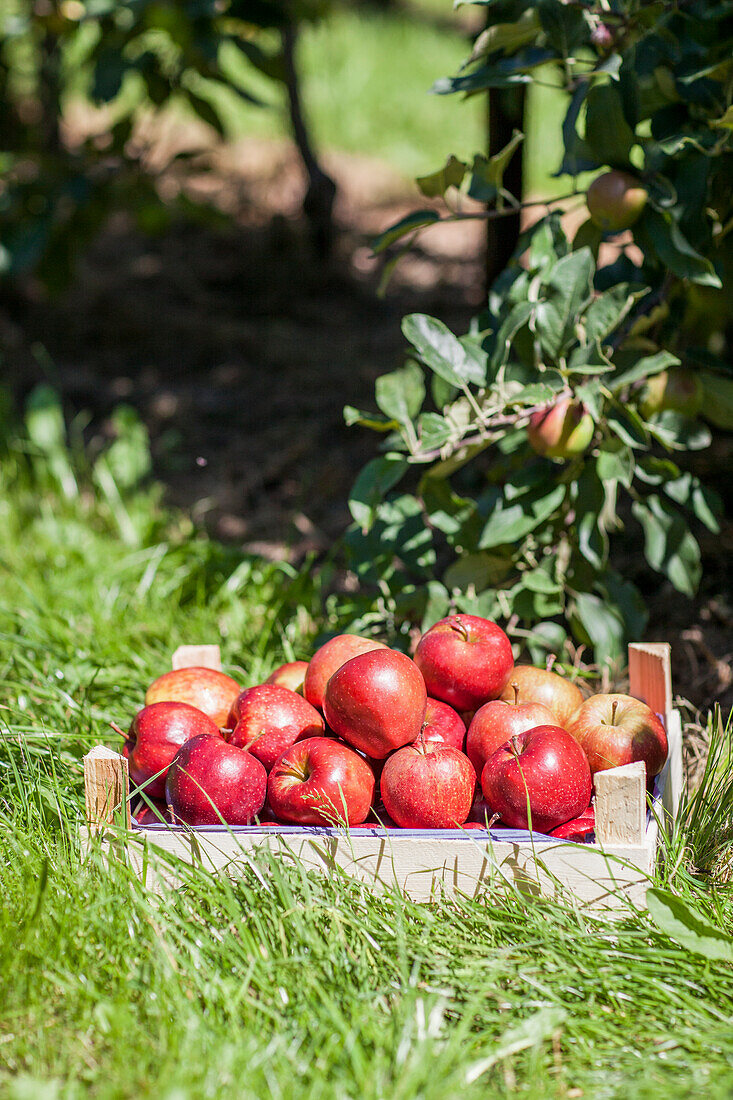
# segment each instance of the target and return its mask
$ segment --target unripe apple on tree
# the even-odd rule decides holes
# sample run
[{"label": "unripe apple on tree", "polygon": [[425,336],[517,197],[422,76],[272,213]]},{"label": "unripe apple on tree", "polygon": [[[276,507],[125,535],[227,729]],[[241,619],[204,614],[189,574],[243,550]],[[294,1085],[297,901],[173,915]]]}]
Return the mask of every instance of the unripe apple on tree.
[{"label": "unripe apple on tree", "polygon": [[546,457],[560,459],[567,459],[575,457],[585,452],[591,443],[595,428],[593,419],[583,403],[570,397],[560,399],[552,405],[533,413],[530,419],[527,431],[530,444],[537,454]]},{"label": "unripe apple on tree", "polygon": [[699,377],[691,370],[680,367],[672,367],[649,378],[643,388],[639,405],[640,412],[647,419],[656,414],[667,410],[676,412],[689,417],[695,417],[701,408],[704,394],[703,385]]},{"label": "unripe apple on tree", "polygon": [[648,199],[648,192],[641,182],[628,172],[613,169],[598,176],[590,185],[586,194],[587,206],[592,222],[605,232],[614,233],[630,228],[642,214]]}]

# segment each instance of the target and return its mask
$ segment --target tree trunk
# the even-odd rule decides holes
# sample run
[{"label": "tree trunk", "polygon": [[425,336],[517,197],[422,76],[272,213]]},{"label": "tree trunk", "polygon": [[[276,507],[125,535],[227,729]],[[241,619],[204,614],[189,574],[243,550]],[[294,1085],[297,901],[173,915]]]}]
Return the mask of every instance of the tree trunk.
[{"label": "tree trunk", "polygon": [[336,192],[336,184],[321,168],[314,153],[304,116],[295,58],[297,39],[297,28],[295,24],[288,24],[283,31],[283,47],[291,125],[294,139],[308,176],[308,185],[303,205],[303,210],[309,222],[315,248],[318,255],[325,258],[329,255],[333,242],[334,230],[332,213]]},{"label": "tree trunk", "polygon": [[[508,89],[491,89],[488,96],[488,138],[489,154],[494,155],[509,143],[515,129],[523,130],[525,99],[524,86]],[[487,222],[487,280],[489,285],[508,264],[517,245],[520,232],[520,214],[493,219]],[[523,160],[524,144],[514,154],[504,175],[504,187],[521,202],[523,185]]]}]

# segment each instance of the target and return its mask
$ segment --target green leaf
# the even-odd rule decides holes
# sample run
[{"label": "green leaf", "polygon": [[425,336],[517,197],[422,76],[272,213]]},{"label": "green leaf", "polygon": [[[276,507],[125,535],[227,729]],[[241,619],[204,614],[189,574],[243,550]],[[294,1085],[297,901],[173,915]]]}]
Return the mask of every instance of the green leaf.
[{"label": "green leaf", "polygon": [[408,362],[405,367],[379,377],[375,385],[375,397],[377,405],[384,414],[401,424],[410,423],[418,414],[425,398],[425,389],[423,371],[415,362]]},{"label": "green leaf", "polygon": [[611,481],[618,481],[626,487],[630,486],[633,480],[635,469],[635,460],[633,452],[629,447],[621,446],[614,449],[604,449],[599,452],[596,462],[597,473],[602,482]]},{"label": "green leaf", "polygon": [[534,328],[544,349],[552,356],[558,356],[575,340],[575,328],[579,315],[591,296],[592,278],[595,267],[593,256],[589,248],[583,248],[560,259],[546,278],[543,298],[537,304],[534,321]]},{"label": "green leaf", "polygon": [[636,301],[642,296],[645,291],[629,290],[629,283],[619,283],[593,300],[585,312],[582,322],[588,341],[598,340],[602,342],[618,327],[628,314]]},{"label": "green leaf", "polygon": [[648,208],[635,233],[639,244],[644,247],[643,235],[646,235],[662,266],[679,277],[700,285],[721,289],[722,284],[710,260],[697,252],[684,236],[679,227],[669,214],[663,214]]},{"label": "green leaf", "polygon": [[668,351],[662,351],[654,355],[643,357],[635,362],[633,366],[623,371],[612,379],[609,387],[612,392],[617,392],[626,386],[659,373],[671,366],[679,365],[681,360]]},{"label": "green leaf", "polygon": [[580,46],[589,41],[589,29],[581,10],[570,7],[558,0],[542,0],[539,6],[539,13],[541,24],[550,45],[562,58],[566,58]]},{"label": "green leaf", "polygon": [[603,232],[600,227],[595,224],[589,217],[578,228],[573,238],[572,247],[573,252],[585,247],[589,247],[597,264],[598,254],[603,238]]},{"label": "green leaf", "polygon": [[565,496],[566,487],[560,483],[544,493],[545,484],[511,502],[501,497],[483,526],[478,543],[479,549],[486,549],[505,544],[514,543],[523,538],[551,517],[560,506]]},{"label": "green leaf", "polygon": [[25,418],[26,430],[31,441],[37,448],[45,452],[66,448],[66,428],[59,395],[51,386],[41,383],[34,388],[27,400]]},{"label": "green leaf", "polygon": [[467,192],[470,197],[482,202],[492,202],[503,185],[503,175],[515,151],[524,139],[524,135],[518,130],[514,130],[512,137],[504,148],[490,157],[479,155],[475,157],[472,165]]},{"label": "green leaf", "polygon": [[343,408],[344,420],[347,426],[352,426],[356,424],[376,431],[385,432],[390,431],[398,427],[396,420],[381,417],[379,414],[364,412],[354,407],[348,405]]},{"label": "green leaf", "polygon": [[629,166],[629,155],[636,138],[624,115],[622,99],[617,85],[610,82],[606,84],[594,84],[587,95],[586,106],[585,141],[601,163],[623,168]]},{"label": "green leaf", "polygon": [[112,417],[112,424],[117,437],[107,449],[105,456],[109,470],[119,488],[129,489],[141,482],[151,472],[152,464],[148,430],[135,409],[130,406],[122,405],[115,410]]},{"label": "green leaf", "polygon": [[453,437],[455,429],[445,418],[436,413],[427,412],[420,417],[418,428],[418,437],[421,450],[433,450],[443,446]]},{"label": "green leaf", "polygon": [[705,486],[689,472],[685,472],[672,480],[668,480],[664,486],[665,493],[678,504],[691,509],[699,520],[710,530],[714,533],[720,532],[720,526],[716,517],[723,514],[722,502],[717,493]]},{"label": "green leaf", "polygon": [[695,596],[701,575],[700,548],[683,516],[667,502],[656,495],[651,495],[643,502],[636,500],[632,506],[633,514],[644,530],[645,542],[645,557],[652,568],[667,576],[676,589],[687,596]]},{"label": "green leaf", "polygon": [[349,507],[354,520],[360,527],[363,533],[367,532],[374,522],[377,507],[387,493],[402,477],[410,465],[404,456],[392,453],[371,460],[359,473],[350,494]]},{"label": "green leaf", "polygon": [[589,461],[585,465],[581,474],[576,483],[576,505],[578,541],[580,552],[596,571],[601,571],[606,562],[609,548],[608,538],[601,525],[601,515],[606,499],[604,485],[598,474],[595,463]]},{"label": "green leaf", "polygon": [[436,172],[416,179],[416,183],[422,194],[429,198],[443,196],[449,187],[459,187],[463,180],[467,167],[466,163],[459,160],[454,156],[450,155],[444,166]]},{"label": "green leaf", "polygon": [[501,51],[511,53],[535,40],[541,24],[535,11],[524,11],[517,21],[510,23],[492,23],[476,39],[472,52],[466,63],[467,66],[485,55]]},{"label": "green leaf", "polygon": [[656,416],[648,425],[648,429],[651,435],[669,449],[683,450],[700,450],[709,447],[712,439],[712,435],[707,425],[671,410],[666,410]]},{"label": "green leaf", "polygon": [[710,121],[709,125],[713,127],[728,129],[733,131],[733,106],[729,106],[723,115],[718,119]]},{"label": "green leaf", "polygon": [[525,301],[519,301],[511,310],[500,326],[496,334],[495,347],[492,357],[492,367],[497,370],[506,363],[510,354],[512,340],[517,333],[527,322],[533,313],[534,307],[532,303]]},{"label": "green leaf", "polygon": [[443,581],[450,590],[458,589],[463,592],[473,589],[477,593],[494,586],[505,578],[512,566],[511,557],[481,552],[462,556],[446,569]]},{"label": "green leaf", "polygon": [[599,158],[595,156],[588,142],[581,138],[577,131],[577,123],[587,95],[587,85],[584,81],[577,87],[572,96],[562,126],[562,131],[564,150],[563,160],[555,176],[566,174],[576,176],[583,172],[597,169],[606,162],[603,156]]},{"label": "green leaf", "polygon": [[581,626],[581,638],[590,642],[593,647],[596,659],[600,664],[615,663],[623,657],[625,638],[625,625],[618,609],[593,593],[581,592],[575,598],[574,626]]},{"label": "green leaf", "polygon": [[678,943],[688,951],[701,955],[711,960],[733,963],[733,938],[702,916],[687,903],[670,891],[659,888],[652,888],[647,891],[647,904],[650,915],[659,929],[666,935]]},{"label": "green leaf", "polygon": [[209,125],[221,136],[225,136],[225,129],[218,111],[214,107],[208,100],[199,95],[190,88],[185,88],[185,94],[195,113],[205,122]]},{"label": "green leaf", "polygon": [[701,415],[716,427],[728,431],[733,431],[733,379],[708,371],[702,371],[699,376],[703,387],[703,405]]},{"label": "green leaf", "polygon": [[636,411],[630,406],[622,407],[619,403],[609,407],[606,418],[608,426],[614,435],[629,447],[637,449],[646,448],[648,444],[648,435],[645,428],[644,423]]},{"label": "green leaf", "polygon": [[439,214],[433,210],[419,210],[408,215],[390,227],[373,240],[372,249],[375,254],[379,254],[397,241],[421,228],[434,224],[441,220]]},{"label": "green leaf", "polygon": [[486,382],[485,370],[473,352],[469,352],[443,322],[423,314],[410,314],[403,319],[402,330],[408,341],[415,347],[424,363],[447,382],[459,386],[470,383],[481,386]]}]

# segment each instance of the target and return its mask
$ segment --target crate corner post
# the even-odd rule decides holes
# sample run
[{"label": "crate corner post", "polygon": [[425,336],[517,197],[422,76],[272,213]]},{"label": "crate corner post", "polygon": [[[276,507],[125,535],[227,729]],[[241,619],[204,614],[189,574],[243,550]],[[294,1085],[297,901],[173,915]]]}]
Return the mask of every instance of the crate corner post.
[{"label": "crate corner post", "polygon": [[180,645],[171,655],[171,669],[176,670],[195,667],[206,668],[218,671],[222,669],[220,648],[218,644],[203,644],[199,645]]},{"label": "crate corner post", "polygon": [[120,814],[124,814],[124,825],[130,829],[131,821],[129,795],[129,775],[128,762],[122,755],[103,745],[97,745],[86,754],[83,761],[85,790],[86,824],[90,835],[94,835],[120,822]]}]

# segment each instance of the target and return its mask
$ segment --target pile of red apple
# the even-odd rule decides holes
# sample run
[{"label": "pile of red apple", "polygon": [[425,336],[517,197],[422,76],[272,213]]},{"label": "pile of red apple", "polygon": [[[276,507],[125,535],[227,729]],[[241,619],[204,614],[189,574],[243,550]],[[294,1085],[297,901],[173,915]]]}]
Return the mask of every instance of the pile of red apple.
[{"label": "pile of red apple", "polygon": [[124,739],[131,779],[148,801],[136,814],[139,825],[162,820],[191,825],[366,825],[420,829],[483,828],[497,824],[581,841],[593,833],[593,775],[599,770],[643,760],[649,779],[661,771],[667,757],[667,740],[661,720],[643,702],[623,694],[597,694],[585,699],[577,685],[557,672],[514,663],[509,638],[497,624],[475,616],[458,613],[435,624],[419,640],[413,659],[376,641],[346,634],[331,639],[309,660],[282,665],[264,684],[244,689],[223,672],[195,667],[166,673],[152,684]]}]

